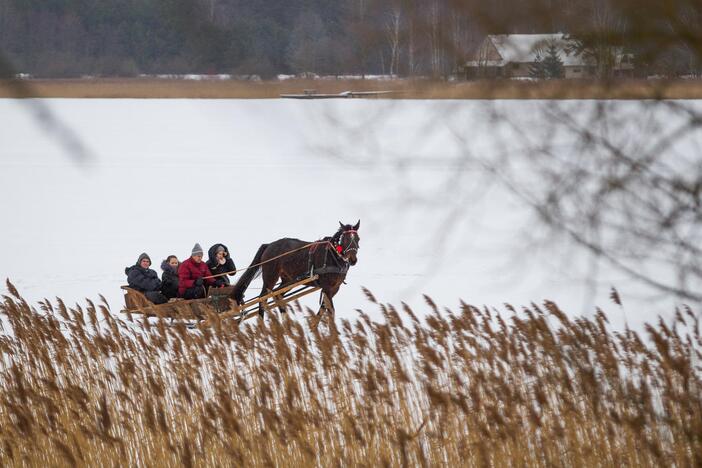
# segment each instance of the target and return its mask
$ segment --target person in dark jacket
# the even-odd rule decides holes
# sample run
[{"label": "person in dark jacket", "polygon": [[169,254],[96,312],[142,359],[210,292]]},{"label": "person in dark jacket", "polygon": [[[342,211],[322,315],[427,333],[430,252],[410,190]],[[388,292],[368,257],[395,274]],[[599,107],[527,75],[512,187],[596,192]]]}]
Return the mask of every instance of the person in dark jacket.
[{"label": "person in dark jacket", "polygon": [[214,244],[208,251],[208,260],[206,263],[212,275],[218,275],[228,273],[227,275],[218,276],[215,280],[215,286],[223,286],[231,284],[228,276],[234,276],[236,273],[236,267],[232,259],[226,246],[222,244]]},{"label": "person in dark jacket", "polygon": [[170,255],[161,263],[162,275],[162,279],[161,292],[166,298],[170,299],[178,297],[178,286],[179,282],[178,273],[179,261],[175,255]]},{"label": "person in dark jacket", "polygon": [[192,250],[190,258],[181,263],[178,271],[179,281],[179,297],[190,299],[204,298],[206,295],[206,286],[213,286],[216,281],[212,278],[204,278],[212,275],[206,264],[202,262],[203,250],[201,246],[196,243]]},{"label": "person in dark jacket", "polygon": [[127,277],[129,287],[141,292],[154,304],[161,304],[167,302],[167,298],[160,292],[161,286],[161,281],[155,271],[149,268],[151,264],[151,259],[146,253],[142,253],[138,258],[137,263],[130,267],[125,268],[125,273]]}]

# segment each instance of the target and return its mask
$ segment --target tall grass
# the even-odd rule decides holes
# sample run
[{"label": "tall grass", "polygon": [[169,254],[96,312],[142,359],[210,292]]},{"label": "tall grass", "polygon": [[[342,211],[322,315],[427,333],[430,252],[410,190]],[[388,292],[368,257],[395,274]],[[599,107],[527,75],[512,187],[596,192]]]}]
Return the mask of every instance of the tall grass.
[{"label": "tall grass", "polygon": [[280,94],[300,93],[305,89],[314,89],[321,93],[339,93],[345,91],[394,91],[394,94],[382,95],[383,99],[695,99],[702,98],[702,80],[656,80],[624,79],[608,82],[601,82],[589,80],[552,80],[535,82],[506,80],[446,82],[442,81],[401,79],[393,80],[307,80],[301,79],[278,81],[251,82],[232,80],[208,81],[138,78],[96,78],[92,79],[41,79],[20,81],[0,80],[0,97],[93,98],[160,98],[259,99],[278,98]]},{"label": "tall grass", "polygon": [[441,310],[427,297],[428,315],[421,321],[412,310],[373,302],[385,319],[379,324],[360,311],[358,321],[329,321],[313,330],[306,325],[306,313],[297,304],[293,316],[276,317],[239,328],[232,322],[215,323],[212,328],[191,330],[181,323],[128,321],[111,312],[106,304],[88,302],[84,308],[45,301],[34,309],[9,284],[0,309],[6,327],[0,335],[0,465],[93,466],[232,466],[342,466],[698,466],[702,464],[702,407],[699,321],[689,309],[676,312],[675,324],[646,325],[647,338],[630,331],[612,332],[602,311],[592,319],[570,319],[552,302],[517,311],[507,305],[505,314],[464,304],[459,312]]}]

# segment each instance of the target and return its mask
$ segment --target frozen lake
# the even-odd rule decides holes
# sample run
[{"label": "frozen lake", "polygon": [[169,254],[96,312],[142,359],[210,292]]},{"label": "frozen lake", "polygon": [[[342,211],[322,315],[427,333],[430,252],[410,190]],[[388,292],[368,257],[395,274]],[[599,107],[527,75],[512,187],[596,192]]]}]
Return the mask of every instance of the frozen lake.
[{"label": "frozen lake", "polygon": [[[89,153],[83,162],[71,157],[59,137],[44,130],[30,111],[33,101],[0,100],[0,214],[2,218],[0,278],[9,278],[29,301],[59,296],[71,303],[103,294],[116,312],[123,303],[119,285],[125,284],[124,267],[133,264],[142,251],[149,253],[160,276],[159,262],[171,253],[185,260],[196,241],[206,249],[217,241],[228,245],[238,268],[248,265],[260,244],[287,236],[311,241],[334,233],[340,221],[351,224],[361,219],[359,260],[335,300],[338,316],[354,318],[357,307],[379,317],[360,289],[367,286],[382,302],[406,302],[425,311],[421,294],[429,294],[439,305],[456,309],[460,299],[475,305],[527,305],[553,299],[571,314],[590,313],[596,304],[611,312],[615,326],[622,312],[608,300],[610,285],[619,288],[631,324],[671,315],[674,299],[649,302],[645,290],[606,266],[599,267],[597,280],[587,280],[591,267],[589,259],[559,245],[535,247],[525,237],[529,213],[521,203],[473,167],[460,165],[464,151],[506,154],[522,147],[514,127],[501,128],[489,117],[492,103],[476,101],[393,101],[371,100],[315,101],[251,100],[41,100],[82,141]],[[546,103],[535,101],[509,101],[496,104],[539,137],[539,115]],[[635,103],[621,103],[622,112],[635,112]],[[315,308],[317,300],[309,296],[302,303]],[[594,106],[589,101],[567,106]]]}]

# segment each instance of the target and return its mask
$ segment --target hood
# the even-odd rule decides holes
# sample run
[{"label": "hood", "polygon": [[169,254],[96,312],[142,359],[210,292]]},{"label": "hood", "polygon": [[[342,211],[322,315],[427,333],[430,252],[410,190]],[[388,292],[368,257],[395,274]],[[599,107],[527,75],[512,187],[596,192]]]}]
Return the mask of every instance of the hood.
[{"label": "hood", "polygon": [[151,261],[150,257],[145,253],[141,253],[143,254],[140,254],[135,264],[127,267],[125,269],[125,274],[129,276],[129,271],[130,271],[134,268],[141,268],[140,263],[144,258],[149,259],[150,263]]},{"label": "hood", "polygon": [[148,254],[144,253],[140,254],[136,263],[137,265],[140,264],[141,261],[146,258],[147,259],[151,262],[151,260]]},{"label": "hood", "polygon": [[219,246],[222,246],[227,255],[228,256],[225,257],[230,258],[229,250],[228,249],[224,244],[218,243],[219,244],[214,244],[208,251],[208,261],[213,262],[216,256],[216,251]]},{"label": "hood", "polygon": [[163,260],[161,264],[161,269],[164,271],[172,272],[173,273],[177,273],[177,269],[173,268],[168,262],[167,260]]}]

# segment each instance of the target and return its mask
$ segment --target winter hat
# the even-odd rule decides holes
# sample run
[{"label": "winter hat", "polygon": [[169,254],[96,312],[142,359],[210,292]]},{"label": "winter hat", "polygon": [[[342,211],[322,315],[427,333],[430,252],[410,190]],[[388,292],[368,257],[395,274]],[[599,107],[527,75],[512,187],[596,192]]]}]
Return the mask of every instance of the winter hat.
[{"label": "winter hat", "polygon": [[191,254],[191,256],[199,255],[203,255],[203,250],[199,243],[196,243],[193,248]]},{"label": "winter hat", "polygon": [[224,252],[225,252],[225,249],[221,244],[217,246],[215,253]]},{"label": "winter hat", "polygon": [[151,260],[147,253],[142,253],[138,258],[137,265],[140,265],[142,260],[144,259],[148,259],[151,264]]}]

